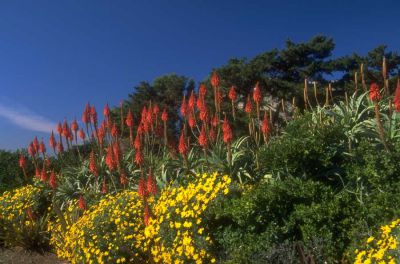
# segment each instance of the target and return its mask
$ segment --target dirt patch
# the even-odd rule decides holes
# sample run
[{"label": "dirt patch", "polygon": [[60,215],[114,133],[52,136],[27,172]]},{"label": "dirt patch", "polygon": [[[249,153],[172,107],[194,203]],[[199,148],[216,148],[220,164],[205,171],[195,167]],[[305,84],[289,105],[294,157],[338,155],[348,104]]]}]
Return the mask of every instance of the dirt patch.
[{"label": "dirt patch", "polygon": [[51,253],[47,253],[41,254],[37,252],[28,251],[22,248],[18,247],[16,248],[8,249],[0,248],[0,264],[67,264],[68,262],[60,260],[55,255]]}]

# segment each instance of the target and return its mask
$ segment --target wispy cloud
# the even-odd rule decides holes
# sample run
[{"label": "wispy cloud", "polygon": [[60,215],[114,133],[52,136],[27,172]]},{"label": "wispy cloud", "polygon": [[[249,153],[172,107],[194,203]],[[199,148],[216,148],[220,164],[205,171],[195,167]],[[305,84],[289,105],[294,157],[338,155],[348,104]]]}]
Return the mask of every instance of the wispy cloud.
[{"label": "wispy cloud", "polygon": [[42,116],[39,115],[27,109],[18,110],[14,107],[10,107],[5,105],[0,102],[0,118],[2,117],[8,120],[18,126],[25,129],[35,131],[49,133],[55,128],[56,124]]}]

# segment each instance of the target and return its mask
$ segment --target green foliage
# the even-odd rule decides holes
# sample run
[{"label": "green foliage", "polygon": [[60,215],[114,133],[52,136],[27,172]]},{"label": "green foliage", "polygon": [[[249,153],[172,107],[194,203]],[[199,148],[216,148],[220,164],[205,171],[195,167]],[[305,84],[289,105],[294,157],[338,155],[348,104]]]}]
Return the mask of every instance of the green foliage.
[{"label": "green foliage", "polygon": [[[24,182],[24,176],[22,171],[19,165],[19,152],[13,152],[2,150],[0,150],[0,195],[3,191],[12,189],[22,185]],[[27,162],[28,165],[27,172],[29,175],[33,175],[33,166]]]}]

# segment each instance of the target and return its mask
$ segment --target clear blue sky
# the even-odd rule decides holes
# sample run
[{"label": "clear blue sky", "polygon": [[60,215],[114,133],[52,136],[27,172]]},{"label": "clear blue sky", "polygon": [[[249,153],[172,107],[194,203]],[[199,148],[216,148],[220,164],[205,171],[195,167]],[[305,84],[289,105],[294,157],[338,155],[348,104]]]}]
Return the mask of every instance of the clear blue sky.
[{"label": "clear blue sky", "polygon": [[69,120],[76,116],[79,120],[86,101],[94,103],[100,112],[104,104],[117,105],[142,80],[151,80],[163,74],[174,73],[186,75],[199,81],[205,78],[213,67],[219,67],[232,57],[251,57],[263,51],[283,46],[285,40],[304,41],[317,34],[324,34],[334,38],[336,43],[335,56],[356,52],[363,54],[379,44],[386,43],[392,51],[400,48],[399,1],[323,1],[294,0],[290,1],[203,1],[199,0],[165,1],[102,1],[98,0],[75,1],[74,0],[0,1],[0,149],[13,149],[25,147],[35,135],[48,138],[47,130],[56,122],[65,118]]}]

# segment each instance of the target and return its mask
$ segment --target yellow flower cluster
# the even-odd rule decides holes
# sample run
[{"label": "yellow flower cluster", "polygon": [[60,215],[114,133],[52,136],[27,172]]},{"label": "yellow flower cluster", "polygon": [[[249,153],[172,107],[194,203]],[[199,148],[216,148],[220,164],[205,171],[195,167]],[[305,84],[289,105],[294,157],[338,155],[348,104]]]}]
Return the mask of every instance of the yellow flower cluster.
[{"label": "yellow flower cluster", "polygon": [[140,251],[136,250],[143,242],[144,238],[143,209],[143,204],[135,191],[124,191],[113,196],[109,194],[101,200],[98,204],[93,206],[83,213],[83,214],[75,223],[70,216],[76,210],[76,206],[71,206],[66,210],[65,217],[67,225],[64,231],[59,219],[51,225],[49,230],[52,234],[50,243],[55,248],[58,256],[68,260],[72,263],[122,263],[136,261],[142,262],[145,257]]},{"label": "yellow flower cluster", "polygon": [[0,220],[7,225],[2,227],[2,232],[21,232],[27,227],[31,227],[36,224],[34,220],[33,222],[33,218],[39,197],[42,193],[41,189],[38,188],[32,185],[28,185],[16,189],[12,191],[8,191],[4,192],[2,196],[0,196]]},{"label": "yellow flower cluster", "polygon": [[154,260],[157,263],[213,263],[216,261],[207,250],[212,243],[210,236],[207,235],[206,228],[202,223],[202,216],[208,205],[212,201],[220,194],[227,194],[229,190],[228,187],[232,180],[227,176],[222,176],[217,173],[210,174],[196,175],[196,180],[185,187],[169,187],[163,190],[157,202],[152,211],[153,217],[150,219],[149,224],[145,229],[145,235],[146,239],[142,246],[142,251],[150,250]]},{"label": "yellow flower cluster", "polygon": [[379,238],[369,237],[366,242],[367,248],[366,250],[356,250],[357,255],[355,260],[355,264],[383,263],[396,264],[396,259],[400,258],[399,252],[397,248],[398,234],[399,229],[400,231],[400,218],[387,225],[383,226],[379,229],[381,229],[381,234]]}]

